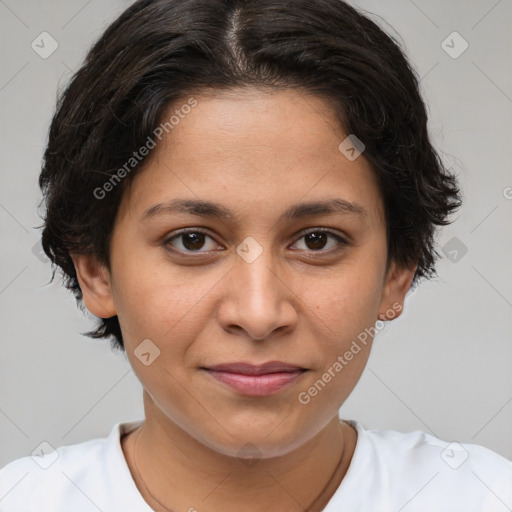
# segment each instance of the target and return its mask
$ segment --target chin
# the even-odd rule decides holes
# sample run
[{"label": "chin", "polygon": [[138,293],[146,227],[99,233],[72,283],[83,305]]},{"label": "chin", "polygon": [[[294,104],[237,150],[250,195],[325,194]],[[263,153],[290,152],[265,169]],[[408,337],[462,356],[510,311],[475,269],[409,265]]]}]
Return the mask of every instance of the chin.
[{"label": "chin", "polygon": [[264,414],[259,414],[257,419],[246,416],[244,420],[239,419],[228,424],[224,421],[218,428],[203,437],[203,442],[209,437],[205,443],[213,449],[230,457],[245,458],[270,458],[283,456],[303,445],[310,437],[304,427],[304,423],[283,421],[286,415],[281,414],[269,415],[267,420],[263,419]]}]

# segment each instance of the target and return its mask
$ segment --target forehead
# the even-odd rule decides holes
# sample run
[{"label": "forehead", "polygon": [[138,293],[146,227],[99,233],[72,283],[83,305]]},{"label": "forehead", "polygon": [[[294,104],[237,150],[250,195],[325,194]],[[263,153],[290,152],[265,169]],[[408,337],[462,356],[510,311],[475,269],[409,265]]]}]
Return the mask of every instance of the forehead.
[{"label": "forehead", "polygon": [[163,116],[163,123],[172,117],[174,122],[148,156],[143,170],[136,175],[123,197],[121,210],[128,208],[138,219],[157,204],[180,199],[210,202],[225,206],[232,218],[272,215],[283,210],[301,202],[311,202],[329,199],[338,199],[358,206],[366,212],[368,221],[383,218],[383,206],[374,171],[362,154],[353,161],[339,147],[348,136],[342,130],[330,104],[323,99],[294,90],[268,91],[245,90],[212,91],[191,95],[196,106],[180,111],[180,106],[189,103],[190,97],[174,103]]}]

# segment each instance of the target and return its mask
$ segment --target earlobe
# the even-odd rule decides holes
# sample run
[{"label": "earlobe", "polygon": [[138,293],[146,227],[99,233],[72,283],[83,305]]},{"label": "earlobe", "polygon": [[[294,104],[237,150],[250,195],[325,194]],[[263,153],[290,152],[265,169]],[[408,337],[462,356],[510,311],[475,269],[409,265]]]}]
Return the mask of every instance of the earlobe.
[{"label": "earlobe", "polygon": [[71,255],[77,275],[78,280],[83,296],[83,300],[88,310],[94,315],[100,318],[109,318],[115,316],[117,313],[113,299],[109,270],[104,265],[98,262],[97,258],[92,255],[80,254],[75,254]]},{"label": "earlobe", "polygon": [[398,266],[395,262],[392,262],[386,280],[382,294],[380,307],[379,308],[378,319],[383,320],[390,320],[399,316],[403,310],[403,306],[406,295],[410,288],[417,268],[417,264],[410,268]]}]

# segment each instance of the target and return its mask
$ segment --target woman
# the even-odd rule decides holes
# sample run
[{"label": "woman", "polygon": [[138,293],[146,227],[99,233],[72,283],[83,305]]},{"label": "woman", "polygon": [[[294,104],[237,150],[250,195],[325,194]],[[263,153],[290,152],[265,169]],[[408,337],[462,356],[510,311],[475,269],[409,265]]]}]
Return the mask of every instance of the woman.
[{"label": "woman", "polygon": [[367,431],[358,421],[340,421],[338,411],[361,377],[378,327],[400,315],[407,292],[421,279],[435,275],[434,233],[461,204],[456,179],[443,166],[427,135],[427,118],[416,76],[397,44],[376,25],[341,0],[145,0],[134,3],[107,29],[63,94],[52,123],[40,181],[47,207],[43,237],[43,249],[65,276],[65,284],[100,322],[91,337],[113,339],[113,347],[124,350],[144,389],[145,421],[116,424],[108,438],[60,448],[34,462],[29,456],[10,463],[0,471],[0,505],[3,510],[264,511],[496,510],[511,502],[511,462],[485,448],[446,442],[421,432]]}]

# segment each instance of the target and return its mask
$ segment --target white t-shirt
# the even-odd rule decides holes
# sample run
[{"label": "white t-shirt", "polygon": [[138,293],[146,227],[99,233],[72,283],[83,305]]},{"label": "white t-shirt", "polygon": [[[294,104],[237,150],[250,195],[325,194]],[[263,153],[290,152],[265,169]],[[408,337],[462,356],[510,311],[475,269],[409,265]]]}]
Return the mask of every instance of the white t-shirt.
[{"label": "white t-shirt", "polygon": [[[503,512],[512,510],[512,462],[486,448],[471,444],[449,443],[420,431],[405,434],[390,430],[366,430],[359,422],[349,421],[357,429],[358,437],[352,461],[341,484],[323,512],[449,512]],[[115,512],[152,512],[135,485],[121,448],[120,435],[138,428],[142,421],[115,424],[108,438],[96,439],[73,445],[61,447],[51,453],[23,457],[13,461],[0,470],[0,512],[6,512]],[[200,512],[200,503],[195,508]]]}]

